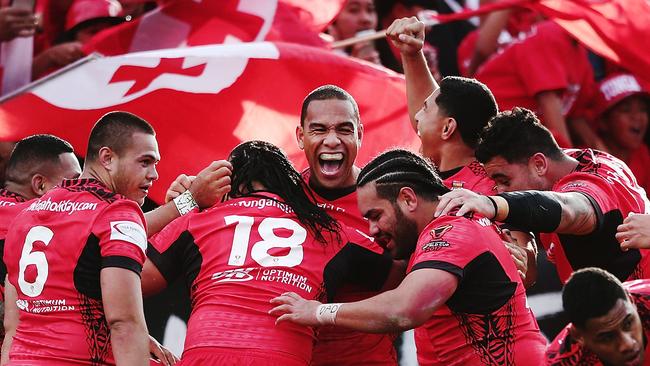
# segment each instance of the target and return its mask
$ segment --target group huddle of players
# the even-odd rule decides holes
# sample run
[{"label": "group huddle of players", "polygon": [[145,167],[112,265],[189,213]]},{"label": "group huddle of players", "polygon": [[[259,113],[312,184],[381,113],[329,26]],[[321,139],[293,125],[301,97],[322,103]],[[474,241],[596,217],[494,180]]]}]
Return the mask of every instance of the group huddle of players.
[{"label": "group huddle of players", "polygon": [[[145,365],[151,363],[201,365],[397,365],[393,339],[398,332],[414,328],[419,365],[643,365],[646,349],[645,324],[650,322],[646,278],[649,274],[647,250],[628,245],[622,250],[615,233],[629,213],[646,213],[648,200],[626,165],[610,155],[594,150],[562,150],[532,112],[519,108],[500,113],[489,89],[475,80],[449,76],[436,85],[422,56],[423,24],[413,19],[402,19],[392,25],[387,34],[402,54],[412,122],[422,141],[422,155],[399,149],[385,151],[361,169],[354,164],[364,131],[355,100],[345,91],[333,85],[320,86],[305,98],[295,136],[310,165],[303,173],[297,172],[282,151],[268,142],[248,141],[234,148],[226,160],[215,161],[195,176],[180,175],[168,189],[165,204],[143,215],[140,206],[157,177],[156,164],[160,159],[154,130],[146,121],[124,111],[105,114],[91,130],[83,172],[69,143],[50,135],[30,136],[17,143],[9,162],[5,187],[0,192],[0,238],[3,242],[5,334],[2,350],[2,365]],[[535,280],[536,245],[531,231],[539,235],[566,286],[564,304],[573,323],[549,346],[540,332],[524,292]],[[180,277],[187,283],[192,306],[183,353],[180,361],[147,335],[141,299],[161,290]]]}]

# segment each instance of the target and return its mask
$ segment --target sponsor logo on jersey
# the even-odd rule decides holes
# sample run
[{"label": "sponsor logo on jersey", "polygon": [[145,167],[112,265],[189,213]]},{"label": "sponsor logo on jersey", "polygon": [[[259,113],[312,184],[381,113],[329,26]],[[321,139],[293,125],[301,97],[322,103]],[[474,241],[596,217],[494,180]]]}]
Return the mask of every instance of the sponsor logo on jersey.
[{"label": "sponsor logo on jersey", "polygon": [[132,243],[141,249],[144,254],[146,252],[147,244],[147,236],[143,227],[136,222],[128,221],[111,221],[110,224],[111,229],[110,240],[118,240]]},{"label": "sponsor logo on jersey", "polygon": [[80,211],[97,210],[97,203],[85,202],[79,202],[68,200],[58,201],[60,202],[52,201],[48,196],[47,200],[39,200],[31,204],[27,209],[27,211],[45,211],[65,213],[67,212],[70,215],[74,213]]},{"label": "sponsor logo on jersey", "polygon": [[20,299],[16,300],[16,304],[19,309],[24,311],[28,311],[29,307],[28,301],[27,300],[23,300]]},{"label": "sponsor logo on jersey", "polygon": [[16,205],[16,202],[6,201],[0,201],[0,207],[11,206]]},{"label": "sponsor logo on jersey", "polygon": [[324,209],[325,210],[337,212],[345,212],[347,211],[343,208],[330,203],[317,203],[317,206]]},{"label": "sponsor logo on jersey", "polygon": [[251,280],[255,278],[249,273],[256,268],[243,268],[241,269],[234,269],[221,272],[214,273],[211,278],[217,282],[243,282]]},{"label": "sponsor logo on jersey", "polygon": [[252,208],[256,208],[261,210],[267,207],[275,207],[281,210],[286,213],[293,213],[293,209],[287,204],[273,199],[257,199],[255,200],[242,200],[235,202],[229,204],[229,206],[241,207]]},{"label": "sponsor logo on jersey", "polygon": [[17,307],[21,310],[26,312],[38,314],[41,313],[47,313],[67,311],[75,311],[75,305],[68,305],[65,299],[53,299],[31,300],[27,300],[17,299],[16,302]]},{"label": "sponsor logo on jersey", "polygon": [[479,218],[475,221],[481,226],[484,227],[489,227],[493,225],[492,221],[487,218],[483,217]]},{"label": "sponsor logo on jersey", "polygon": [[443,248],[451,246],[450,245],[447,241],[441,240],[435,240],[426,244],[422,247],[422,251],[425,252],[437,251]]},{"label": "sponsor logo on jersey", "polygon": [[450,224],[446,224],[448,225],[444,225],[437,227],[430,231],[430,235],[431,235],[433,239],[439,239],[441,238],[454,227]]}]

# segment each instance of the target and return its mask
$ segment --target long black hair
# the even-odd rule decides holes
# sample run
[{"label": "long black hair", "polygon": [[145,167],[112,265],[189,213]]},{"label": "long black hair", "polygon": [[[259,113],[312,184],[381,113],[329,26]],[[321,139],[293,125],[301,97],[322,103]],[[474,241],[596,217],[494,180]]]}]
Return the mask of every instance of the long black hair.
[{"label": "long black hair", "polygon": [[228,194],[230,198],[250,196],[263,196],[253,186],[253,182],[257,182],[264,186],[263,191],[271,192],[281,197],[285,203],[291,207],[301,224],[311,231],[315,238],[321,242],[326,243],[323,231],[328,232],[338,239],[340,226],[323,208],[317,206],[313,195],[299,173],[295,169],[284,153],[276,146],[267,142],[255,140],[242,143],[233,149],[230,154],[229,159],[233,167],[231,181],[232,191]]}]

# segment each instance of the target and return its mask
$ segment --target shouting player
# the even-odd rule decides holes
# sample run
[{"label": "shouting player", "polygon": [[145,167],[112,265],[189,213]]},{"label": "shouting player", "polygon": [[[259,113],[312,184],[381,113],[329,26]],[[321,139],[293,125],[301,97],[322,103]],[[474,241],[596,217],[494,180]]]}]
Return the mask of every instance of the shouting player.
[{"label": "shouting player", "polygon": [[526,304],[525,290],[516,268],[503,244],[495,226],[487,219],[446,216],[431,220],[440,196],[448,191],[433,168],[426,160],[408,151],[394,150],[382,154],[367,165],[358,176],[359,209],[370,222],[370,232],[380,244],[391,251],[396,258],[409,259],[408,274],[397,288],[368,299],[355,302],[322,304],[314,300],[306,300],[298,293],[288,292],[272,300],[277,306],[270,312],[278,317],[279,326],[288,321],[310,326],[331,325],[350,328],[366,332],[391,332],[415,328],[419,365],[542,365],[545,341],[539,332],[534,316]]}]

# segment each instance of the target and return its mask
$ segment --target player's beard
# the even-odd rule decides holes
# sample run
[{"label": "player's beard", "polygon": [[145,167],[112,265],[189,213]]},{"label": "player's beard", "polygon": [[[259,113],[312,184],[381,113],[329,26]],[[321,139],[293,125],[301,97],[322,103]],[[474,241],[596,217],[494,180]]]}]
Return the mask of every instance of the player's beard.
[{"label": "player's beard", "polygon": [[396,205],[394,205],[395,215],[396,220],[395,225],[393,239],[395,243],[396,247],[394,258],[400,260],[408,259],[414,251],[417,244],[419,233],[416,222],[405,217],[400,208]]}]

